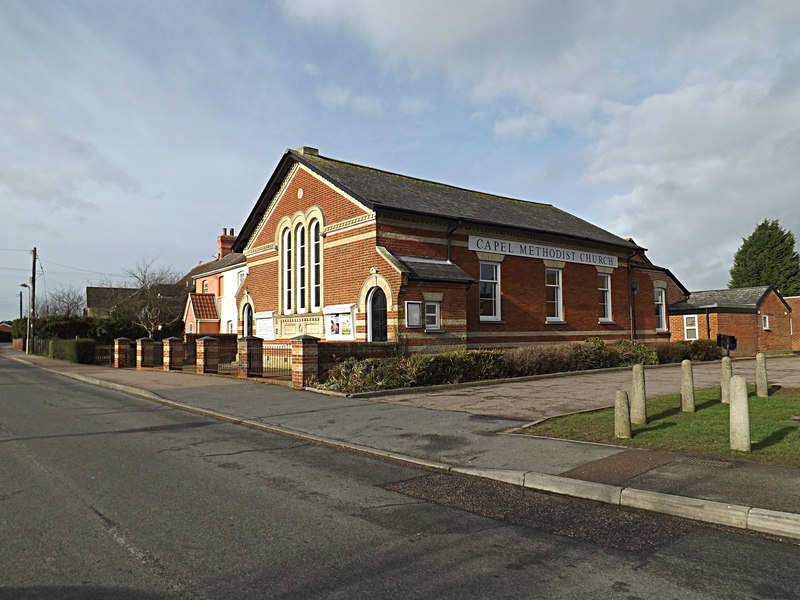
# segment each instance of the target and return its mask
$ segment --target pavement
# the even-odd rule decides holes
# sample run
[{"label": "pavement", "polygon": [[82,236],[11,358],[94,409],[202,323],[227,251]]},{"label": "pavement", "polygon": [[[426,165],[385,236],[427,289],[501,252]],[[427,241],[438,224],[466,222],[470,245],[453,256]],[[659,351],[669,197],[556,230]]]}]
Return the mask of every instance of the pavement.
[{"label": "pavement", "polygon": [[[745,460],[715,459],[676,453],[513,434],[521,425],[558,415],[612,406],[616,389],[630,390],[630,370],[611,370],[456,386],[442,386],[421,391],[362,395],[349,397],[293,389],[258,381],[148,369],[139,370],[75,364],[22,353],[0,347],[0,357],[195,413],[262,430],[433,469],[488,478],[531,489],[637,508],[800,540],[800,469]],[[769,357],[767,366],[770,386],[800,388],[800,357]],[[647,367],[646,372],[648,398],[680,391],[680,366]],[[695,389],[719,385],[720,362],[697,364],[694,368]],[[732,371],[754,382],[755,360],[734,360]]]}]

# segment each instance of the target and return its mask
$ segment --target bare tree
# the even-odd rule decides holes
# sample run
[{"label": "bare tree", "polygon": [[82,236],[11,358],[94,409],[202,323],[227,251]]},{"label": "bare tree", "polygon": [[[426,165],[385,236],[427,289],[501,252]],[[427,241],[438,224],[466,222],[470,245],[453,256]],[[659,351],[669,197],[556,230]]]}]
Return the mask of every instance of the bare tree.
[{"label": "bare tree", "polygon": [[131,302],[134,308],[134,322],[145,330],[148,336],[152,338],[156,332],[181,320],[185,297],[179,285],[181,276],[170,267],[159,267],[154,265],[155,260],[141,261],[131,268],[124,271],[136,290],[132,295]]},{"label": "bare tree", "polygon": [[38,311],[40,316],[82,316],[85,303],[84,295],[82,291],[71,287],[61,287],[48,294],[46,298],[40,302]]}]

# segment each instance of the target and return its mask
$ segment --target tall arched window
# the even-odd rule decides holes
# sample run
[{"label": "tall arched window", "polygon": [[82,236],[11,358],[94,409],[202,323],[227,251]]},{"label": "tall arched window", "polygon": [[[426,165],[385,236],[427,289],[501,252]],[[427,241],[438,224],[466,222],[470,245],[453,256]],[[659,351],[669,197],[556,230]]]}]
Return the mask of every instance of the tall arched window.
[{"label": "tall arched window", "polygon": [[292,237],[290,229],[285,229],[283,236],[283,267],[284,307],[284,313],[288,314],[292,312],[292,285],[293,281],[292,272]]},{"label": "tall arched window", "polygon": [[321,255],[320,226],[319,221],[314,221],[311,226],[310,231],[311,259],[311,308],[313,312],[319,312],[321,305]]},{"label": "tall arched window", "polygon": [[296,237],[297,241],[296,245],[297,253],[297,312],[300,313],[306,312],[306,247],[305,226],[300,226],[297,230]]}]

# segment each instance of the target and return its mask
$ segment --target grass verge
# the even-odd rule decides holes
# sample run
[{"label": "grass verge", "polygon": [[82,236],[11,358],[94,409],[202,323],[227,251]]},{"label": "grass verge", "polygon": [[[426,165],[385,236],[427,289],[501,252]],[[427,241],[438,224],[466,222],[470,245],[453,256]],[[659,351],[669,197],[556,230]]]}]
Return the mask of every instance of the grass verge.
[{"label": "grass verge", "polygon": [[682,413],[680,409],[680,394],[647,400],[648,425],[633,425],[633,440],[621,440],[614,437],[614,410],[610,409],[554,418],[525,429],[523,434],[606,443],[716,457],[746,459],[795,466],[800,466],[800,421],[792,421],[791,417],[800,416],[800,389],[779,389],[768,398],[759,398],[751,394],[749,404],[752,452],[746,453],[729,450],[729,406],[720,402],[719,387],[696,392],[696,413]]}]

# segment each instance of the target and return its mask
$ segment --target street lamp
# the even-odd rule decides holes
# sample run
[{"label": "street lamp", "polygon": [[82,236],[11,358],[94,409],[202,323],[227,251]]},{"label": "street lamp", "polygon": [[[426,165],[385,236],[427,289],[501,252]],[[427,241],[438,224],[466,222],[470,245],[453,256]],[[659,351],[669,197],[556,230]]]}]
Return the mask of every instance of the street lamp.
[{"label": "street lamp", "polygon": [[31,289],[30,285],[26,283],[22,283],[19,287],[24,287],[28,289],[28,305],[27,328],[26,350],[26,354],[30,354],[31,338],[31,298]]}]

